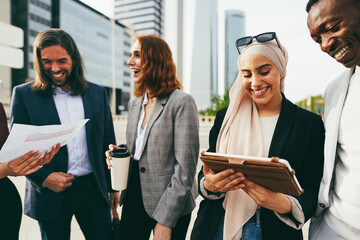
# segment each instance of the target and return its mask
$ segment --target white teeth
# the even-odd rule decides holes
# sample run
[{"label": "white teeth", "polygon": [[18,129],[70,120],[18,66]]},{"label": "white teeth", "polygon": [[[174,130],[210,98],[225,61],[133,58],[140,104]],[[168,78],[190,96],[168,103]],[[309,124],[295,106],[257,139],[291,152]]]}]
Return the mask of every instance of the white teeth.
[{"label": "white teeth", "polygon": [[54,77],[61,77],[63,75],[61,74],[56,74],[58,75],[54,74]]},{"label": "white teeth", "polygon": [[342,56],[349,48],[350,47],[346,46],[344,47],[337,52],[334,56],[336,58],[338,58]]},{"label": "white teeth", "polygon": [[263,89],[258,91],[253,90],[255,94],[260,94],[266,91],[268,89],[266,88]]}]

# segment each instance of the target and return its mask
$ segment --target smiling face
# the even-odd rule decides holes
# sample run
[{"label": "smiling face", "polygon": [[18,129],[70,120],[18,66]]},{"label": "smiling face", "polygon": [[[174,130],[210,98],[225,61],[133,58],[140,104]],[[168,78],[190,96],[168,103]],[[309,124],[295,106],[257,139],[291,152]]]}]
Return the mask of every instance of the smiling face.
[{"label": "smiling face", "polygon": [[141,69],[142,63],[141,65],[140,51],[141,49],[139,41],[137,40],[133,45],[130,52],[130,57],[127,63],[129,65],[134,78],[134,81],[136,84],[139,83],[141,74]]},{"label": "smiling face", "polygon": [[54,85],[61,87],[63,91],[68,92],[70,89],[69,77],[71,73],[73,66],[73,62],[70,56],[64,48],[58,45],[53,45],[55,46],[50,46],[45,48],[41,50],[40,55],[41,53],[41,60],[45,73],[51,80]]},{"label": "smiling face", "polygon": [[337,61],[347,67],[352,67],[360,64],[360,2],[353,0],[321,0],[312,6],[309,12],[307,23],[311,36],[315,42],[319,43],[322,50],[327,53]]},{"label": "smiling face", "polygon": [[243,60],[240,66],[240,72],[242,80],[242,86],[245,91],[252,99],[256,104],[259,111],[267,111],[278,110],[281,106],[282,97],[280,89],[280,72],[271,60],[261,55],[257,55],[253,54],[255,55],[250,55]]}]

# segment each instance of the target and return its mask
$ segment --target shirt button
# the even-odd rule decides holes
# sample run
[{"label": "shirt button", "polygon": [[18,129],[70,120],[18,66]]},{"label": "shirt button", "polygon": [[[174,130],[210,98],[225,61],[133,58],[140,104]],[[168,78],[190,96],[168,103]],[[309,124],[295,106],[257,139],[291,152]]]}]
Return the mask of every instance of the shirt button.
[{"label": "shirt button", "polygon": [[325,208],[325,204],[324,203],[320,203],[319,205],[321,208]]},{"label": "shirt button", "polygon": [[146,170],[144,167],[141,167],[140,170],[143,174]]}]

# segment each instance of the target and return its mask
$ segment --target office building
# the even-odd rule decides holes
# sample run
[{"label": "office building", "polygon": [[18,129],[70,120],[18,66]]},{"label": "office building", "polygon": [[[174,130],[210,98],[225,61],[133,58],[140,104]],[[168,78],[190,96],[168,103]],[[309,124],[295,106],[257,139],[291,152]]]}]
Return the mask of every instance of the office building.
[{"label": "office building", "polygon": [[217,21],[217,0],[197,0],[195,8],[195,18],[193,36],[193,41],[191,63],[190,93],[194,98],[197,104],[199,110],[204,110],[211,106],[211,98],[219,93],[217,91],[218,80],[217,76],[218,42],[217,38],[218,34]]},{"label": "office building", "polygon": [[[188,30],[188,25],[184,31],[184,0],[164,0],[164,22],[168,23],[164,26],[164,32],[163,37],[168,44],[171,49],[174,62],[176,66],[176,74],[178,78],[184,86],[183,66],[184,48],[184,40],[187,36]],[[185,16],[188,17],[188,15]]]},{"label": "office building", "polygon": [[137,34],[153,34],[159,36],[163,36],[163,0],[115,0],[115,6],[114,15],[116,20],[126,25],[132,25],[134,29]]},{"label": "office building", "polygon": [[24,33],[22,29],[11,25],[11,4],[10,0],[2,0],[0,3],[0,32],[2,33],[0,36],[0,102],[2,102],[8,117],[11,97],[12,81],[11,80],[12,76],[11,69],[14,68],[18,69],[23,67],[24,59],[23,61],[24,56],[23,51],[18,48],[22,48],[23,46]]},{"label": "office building", "polygon": [[112,111],[118,114],[127,110],[127,104],[130,98],[130,70],[127,64],[127,60],[130,54],[130,49],[132,40],[128,29],[123,25],[119,23],[112,24],[109,18],[78,0],[12,0],[13,13],[12,20],[13,24],[22,28],[25,32],[24,59],[25,61],[24,68],[20,70],[13,70],[13,86],[23,83],[25,79],[34,77],[33,64],[32,44],[38,32],[50,27],[61,28],[70,34],[74,39],[83,58],[86,71],[86,76],[87,80],[105,87],[108,93],[111,105]]},{"label": "office building", "polygon": [[38,32],[53,26],[52,25],[52,0],[11,0],[11,7],[12,11],[11,20],[12,24],[21,28],[24,32],[24,45],[23,49],[24,53],[24,67],[21,69],[12,69],[12,85],[13,87],[20,84],[25,82],[25,80],[34,77],[33,67],[33,63],[32,44]]},{"label": "office building", "polygon": [[235,80],[238,74],[237,61],[239,55],[235,45],[236,38],[237,39],[245,36],[245,16],[244,12],[236,10],[227,10],[225,13],[225,68],[224,66],[225,78],[225,91],[231,87]]}]

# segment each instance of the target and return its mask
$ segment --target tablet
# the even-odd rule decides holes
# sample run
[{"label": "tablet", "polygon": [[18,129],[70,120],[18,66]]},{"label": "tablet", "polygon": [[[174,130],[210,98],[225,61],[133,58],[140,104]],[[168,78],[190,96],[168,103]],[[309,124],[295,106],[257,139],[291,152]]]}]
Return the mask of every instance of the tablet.
[{"label": "tablet", "polygon": [[303,191],[295,175],[295,171],[291,167],[288,161],[284,159],[280,159],[276,157],[270,158],[249,156],[229,154],[223,154],[208,152],[202,152],[200,158],[214,173],[216,173],[230,168],[243,173],[247,179],[255,183],[273,191],[296,196],[300,195]]}]

